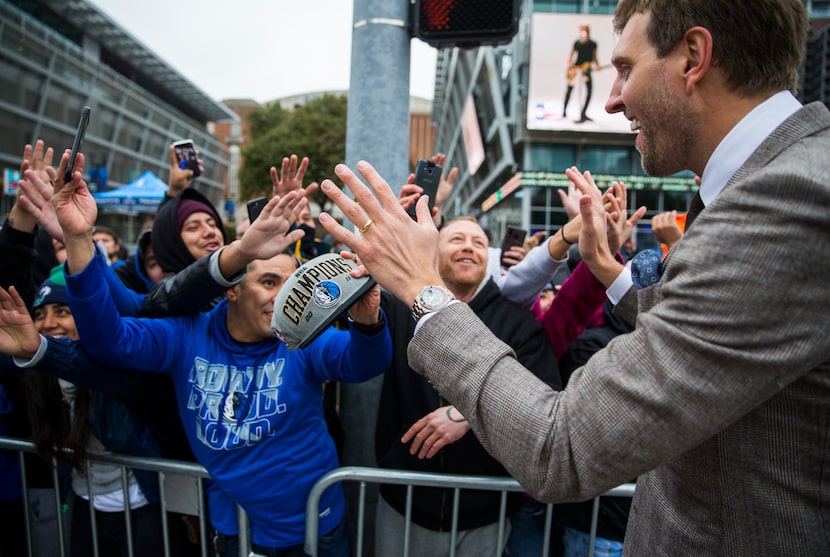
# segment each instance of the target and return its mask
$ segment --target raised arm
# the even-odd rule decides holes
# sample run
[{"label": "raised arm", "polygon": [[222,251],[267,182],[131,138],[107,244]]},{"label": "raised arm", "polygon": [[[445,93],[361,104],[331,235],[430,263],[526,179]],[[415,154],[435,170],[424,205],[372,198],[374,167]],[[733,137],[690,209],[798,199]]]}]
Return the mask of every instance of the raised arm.
[{"label": "raised arm", "polygon": [[[169,163],[170,161],[169,171],[168,190],[165,195],[165,199],[169,199],[174,197],[183,190],[191,186],[194,180],[193,170],[186,168],[182,169],[179,164],[174,145],[172,143],[169,148]],[[199,151],[196,150],[197,161],[201,171],[203,171],[202,160],[198,159]]]},{"label": "raised arm", "polygon": [[293,190],[282,197],[275,196],[268,202],[260,215],[240,239],[212,254],[196,261],[178,273],[161,281],[145,296],[141,311],[142,316],[158,317],[169,315],[188,315],[198,313],[242,278],[247,264],[256,259],[267,259],[283,251],[303,236],[304,232],[298,229],[288,231],[308,202],[306,196],[311,189]]},{"label": "raised arm", "polygon": [[[272,196],[283,196],[289,192],[303,190],[303,179],[309,163],[308,157],[303,157],[300,161],[295,153],[283,158],[279,174],[276,167],[272,166],[269,170],[272,183]],[[313,183],[305,190],[308,195],[317,189],[317,184]]]}]

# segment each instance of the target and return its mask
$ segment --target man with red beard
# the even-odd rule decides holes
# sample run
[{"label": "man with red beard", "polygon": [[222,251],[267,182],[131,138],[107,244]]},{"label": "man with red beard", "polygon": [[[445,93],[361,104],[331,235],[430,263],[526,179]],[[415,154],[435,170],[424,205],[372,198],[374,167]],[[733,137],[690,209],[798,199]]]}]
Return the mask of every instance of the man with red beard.
[{"label": "man with red beard", "polygon": [[[409,307],[383,292],[382,306],[388,317],[393,343],[393,361],[383,380],[375,437],[376,458],[380,467],[454,474],[507,475],[505,469],[488,454],[472,433],[470,425],[459,411],[439,395],[428,382],[408,366],[406,347],[414,333],[415,325]],[[438,242],[438,258],[441,277],[456,298],[468,303],[492,332],[515,350],[518,360],[552,388],[558,389],[561,385],[552,350],[545,334],[530,313],[504,298],[487,270],[489,243],[486,234],[474,218],[461,217],[446,224],[441,230]],[[415,556],[449,555],[451,540],[453,490],[440,488],[414,488],[409,554]],[[492,553],[497,543],[501,493],[461,490],[455,554],[460,557]],[[379,555],[399,555],[404,534],[406,486],[383,485],[377,511],[375,552]],[[522,494],[514,493],[509,496],[508,511],[516,510],[522,501]]]}]

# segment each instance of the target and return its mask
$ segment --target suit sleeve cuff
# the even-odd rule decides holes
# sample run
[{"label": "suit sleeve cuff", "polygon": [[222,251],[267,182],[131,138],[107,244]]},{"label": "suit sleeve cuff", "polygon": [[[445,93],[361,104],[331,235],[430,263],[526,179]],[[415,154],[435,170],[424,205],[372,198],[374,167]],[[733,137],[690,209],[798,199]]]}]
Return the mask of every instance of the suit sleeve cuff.
[{"label": "suit sleeve cuff", "polygon": [[457,303],[460,303],[460,300],[454,299],[448,302],[444,307],[436,311],[427,314],[422,317],[416,324],[415,328],[414,333],[417,333],[421,326],[429,320],[432,316],[436,315],[445,308]]}]

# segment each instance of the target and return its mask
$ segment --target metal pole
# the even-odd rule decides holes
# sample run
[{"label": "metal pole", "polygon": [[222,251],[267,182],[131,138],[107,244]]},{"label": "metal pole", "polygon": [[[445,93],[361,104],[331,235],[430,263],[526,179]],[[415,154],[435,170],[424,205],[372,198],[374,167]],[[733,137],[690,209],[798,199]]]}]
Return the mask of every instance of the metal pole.
[{"label": "metal pole", "polygon": [[[409,0],[354,0],[350,84],[348,100],[346,148],[346,163],[353,171],[358,161],[364,160],[373,165],[397,193],[409,174],[409,108],[410,40],[408,29]],[[345,439],[341,463],[345,465],[375,465],[373,434],[382,376],[364,383],[342,385],[340,417]],[[374,484],[366,495],[365,522],[367,529],[363,543],[371,556],[374,545],[374,519],[378,488]],[[354,486],[346,486],[347,510],[351,516],[357,516],[359,495]]]},{"label": "metal pole", "polygon": [[409,102],[410,38],[408,32],[408,0],[354,0],[351,65],[346,146],[346,162],[352,169],[359,160],[369,161],[397,192],[409,173]]}]

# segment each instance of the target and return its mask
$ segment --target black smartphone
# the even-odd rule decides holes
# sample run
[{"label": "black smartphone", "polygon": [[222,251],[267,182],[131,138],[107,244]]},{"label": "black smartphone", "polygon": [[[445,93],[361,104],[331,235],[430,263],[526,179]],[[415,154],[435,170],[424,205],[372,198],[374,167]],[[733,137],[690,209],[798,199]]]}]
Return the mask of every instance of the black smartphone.
[{"label": "black smartphone", "polygon": [[89,121],[91,110],[89,106],[84,106],[81,112],[79,123],[74,137],[69,160],[65,171],[64,182],[67,183],[71,180],[71,176],[74,168],[78,152],[80,151],[85,134]]},{"label": "black smartphone", "polygon": [[[431,215],[434,204],[442,173],[442,167],[429,160],[421,159],[416,163],[414,183],[424,189],[422,195],[429,195],[429,210]],[[411,218],[417,220],[415,207],[417,200],[407,211]]]},{"label": "black smartphone", "polygon": [[503,268],[508,268],[512,265],[504,261],[504,253],[514,246],[522,246],[526,237],[527,233],[525,230],[516,227],[508,226],[502,241],[501,248],[501,264]]},{"label": "black smartphone", "polygon": [[250,223],[253,224],[260,214],[264,207],[268,201],[267,197],[263,196],[262,197],[258,197],[247,202],[247,210]]},{"label": "black smartphone", "polygon": [[192,139],[183,139],[175,142],[173,144],[179,167],[181,170],[190,169],[193,173],[193,178],[200,176],[201,172],[199,165],[194,143]]}]

